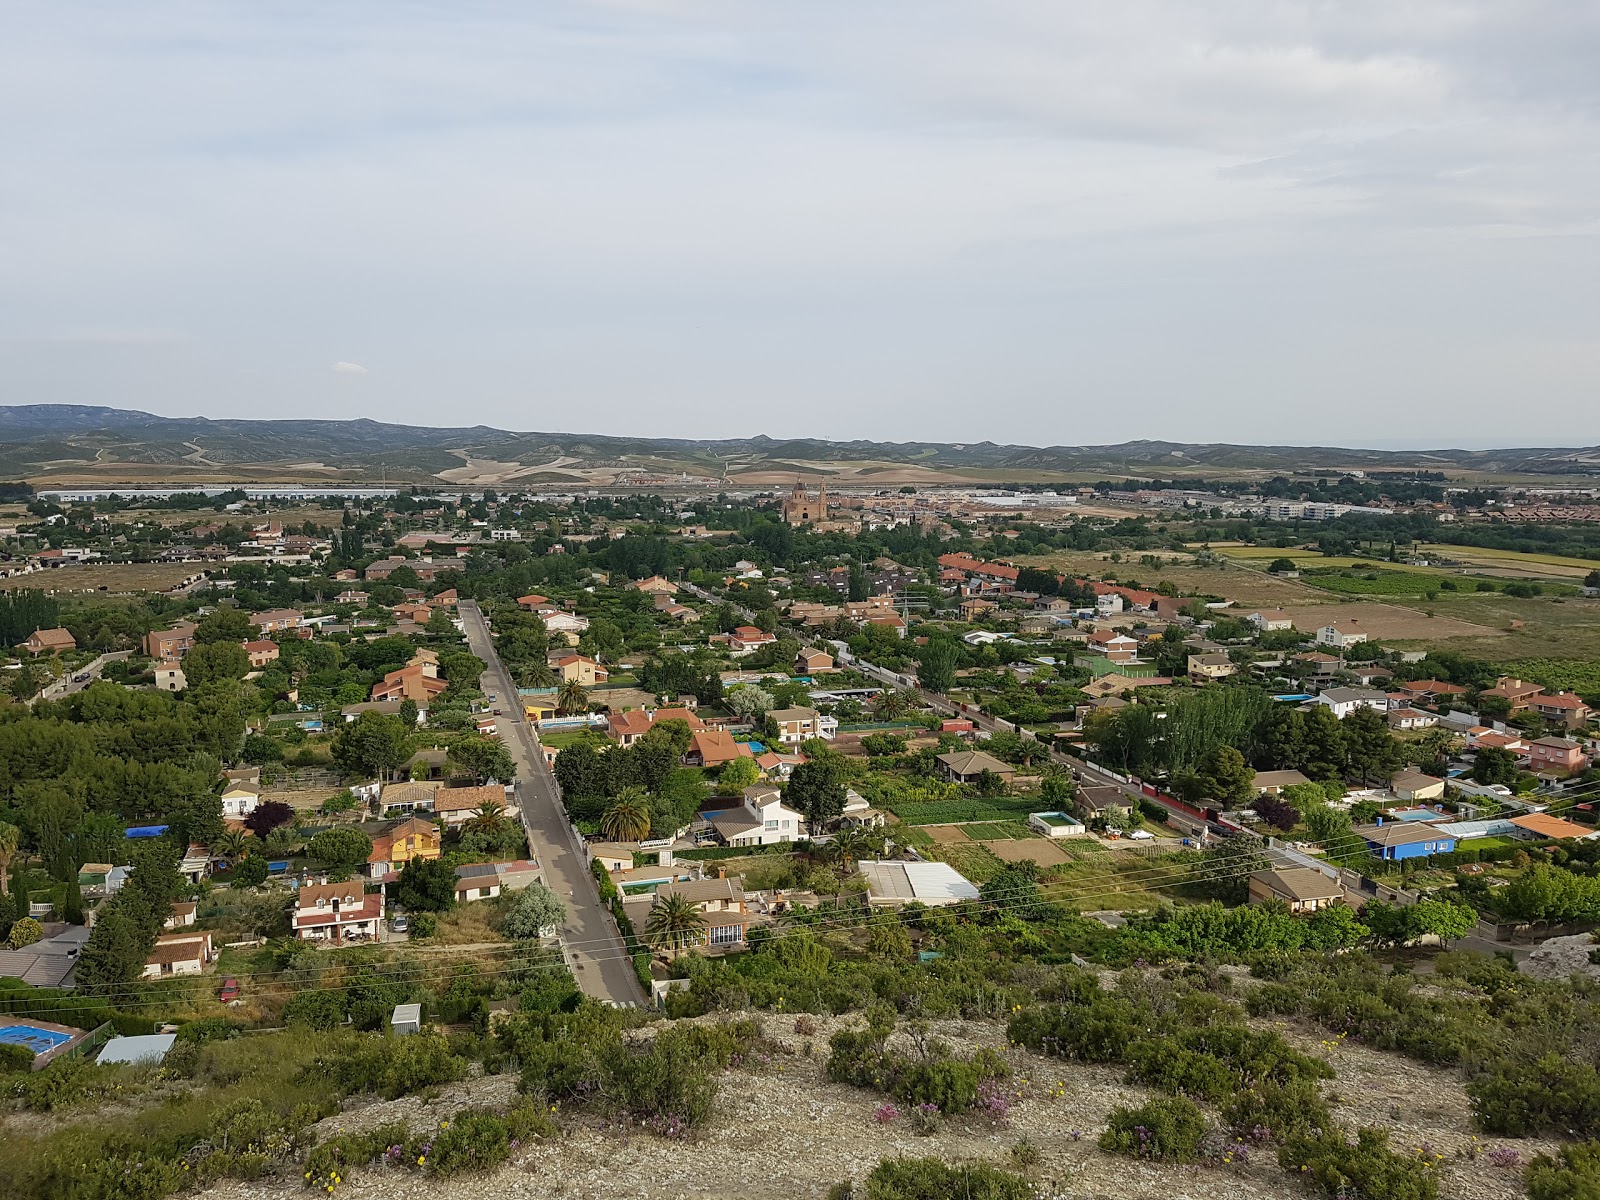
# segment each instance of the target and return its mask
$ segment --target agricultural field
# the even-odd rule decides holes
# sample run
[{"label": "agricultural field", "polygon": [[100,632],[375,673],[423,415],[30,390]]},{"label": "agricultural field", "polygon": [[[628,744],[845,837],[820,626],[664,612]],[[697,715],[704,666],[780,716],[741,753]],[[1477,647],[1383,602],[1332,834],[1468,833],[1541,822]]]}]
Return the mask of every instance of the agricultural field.
[{"label": "agricultural field", "polygon": [[1286,611],[1294,621],[1297,629],[1313,630],[1322,625],[1342,620],[1357,620],[1373,638],[1385,640],[1436,642],[1443,639],[1494,639],[1503,635],[1500,630],[1439,612],[1432,617],[1420,610],[1395,604],[1350,602],[1286,607]]},{"label": "agricultural field", "polygon": [[[1600,659],[1600,600],[1552,597],[1519,598],[1497,593],[1465,593],[1456,595],[1441,594],[1435,602],[1417,602],[1437,614],[1432,618],[1421,617],[1415,624],[1434,632],[1392,634],[1388,636],[1421,639],[1432,648],[1455,651],[1502,664],[1510,671],[1531,660],[1558,660],[1560,665],[1577,668]],[[1377,606],[1346,605],[1347,613],[1368,624],[1360,612]],[[1465,625],[1471,630],[1465,633],[1455,632]],[[1400,605],[1382,606],[1397,610]]]},{"label": "agricultural field", "polygon": [[1019,566],[1036,566],[1076,576],[1113,576],[1123,584],[1153,589],[1166,582],[1182,592],[1221,596],[1242,607],[1286,607],[1291,604],[1313,601],[1320,593],[1297,580],[1278,578],[1253,565],[1222,563],[1197,566],[1191,558],[1162,551],[1155,555],[1164,561],[1160,567],[1125,559],[1122,563],[1113,563],[1106,554],[1085,552],[1054,552],[1046,555],[1020,556],[1012,560]]},{"label": "agricultural field", "polygon": [[1600,562],[1562,555],[1439,544],[1423,544],[1416,548],[1425,555],[1442,557],[1477,566],[1515,572],[1531,577],[1579,579],[1600,567]]},{"label": "agricultural field", "polygon": [[200,571],[199,564],[171,563],[127,563],[73,566],[0,579],[0,590],[38,590],[57,595],[85,592],[127,593],[165,591]]}]

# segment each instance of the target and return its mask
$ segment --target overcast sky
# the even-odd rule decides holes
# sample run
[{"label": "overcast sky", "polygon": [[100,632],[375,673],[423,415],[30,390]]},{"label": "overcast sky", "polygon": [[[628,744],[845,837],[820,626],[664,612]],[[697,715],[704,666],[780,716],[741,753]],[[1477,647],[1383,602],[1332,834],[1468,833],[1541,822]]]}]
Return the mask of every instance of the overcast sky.
[{"label": "overcast sky", "polygon": [[791,435],[1080,444],[1143,438],[1360,446],[1600,443],[1600,4],[1533,0],[1114,0],[616,0],[612,2],[321,0],[315,3],[0,3],[0,403],[104,403],[182,416],[365,416],[418,423],[675,436]]}]

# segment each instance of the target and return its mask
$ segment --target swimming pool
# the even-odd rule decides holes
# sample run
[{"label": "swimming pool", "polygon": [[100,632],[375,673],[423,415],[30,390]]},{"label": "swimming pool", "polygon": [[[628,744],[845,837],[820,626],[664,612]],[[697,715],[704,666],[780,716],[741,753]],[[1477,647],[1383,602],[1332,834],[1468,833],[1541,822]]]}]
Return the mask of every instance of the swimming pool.
[{"label": "swimming pool", "polygon": [[46,1053],[71,1040],[72,1035],[24,1024],[15,1024],[0,1027],[0,1042],[25,1046],[36,1055]]}]

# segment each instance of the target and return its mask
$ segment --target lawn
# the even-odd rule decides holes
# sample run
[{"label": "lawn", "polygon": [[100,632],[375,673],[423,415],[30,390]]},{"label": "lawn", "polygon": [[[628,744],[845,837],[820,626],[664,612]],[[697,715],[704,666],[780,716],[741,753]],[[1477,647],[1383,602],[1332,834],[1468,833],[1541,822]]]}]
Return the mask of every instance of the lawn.
[{"label": "lawn", "polygon": [[610,744],[608,738],[591,728],[574,729],[556,732],[540,733],[539,740],[542,745],[558,751],[580,744],[587,744],[599,749]]},{"label": "lawn", "polygon": [[1458,844],[1458,850],[1472,850],[1497,849],[1513,844],[1506,839],[1492,836],[1488,836],[1479,838],[1467,839]]}]

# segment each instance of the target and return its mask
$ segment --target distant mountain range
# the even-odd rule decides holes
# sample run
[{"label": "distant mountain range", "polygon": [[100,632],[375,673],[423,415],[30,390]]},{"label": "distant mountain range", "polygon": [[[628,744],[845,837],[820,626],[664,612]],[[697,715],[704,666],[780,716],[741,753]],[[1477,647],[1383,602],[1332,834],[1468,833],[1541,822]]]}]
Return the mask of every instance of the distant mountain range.
[{"label": "distant mountain range", "polygon": [[1038,482],[1127,477],[1224,476],[1301,470],[1429,470],[1469,476],[1600,474],[1600,448],[1402,451],[1134,441],[1108,446],[1029,446],[974,443],[836,441],[820,439],[663,439],[400,425],[367,420],[249,420],[165,417],[105,406],[49,405],[0,406],[0,478],[88,485],[225,482],[365,483],[378,482],[484,486],[609,484],[634,478],[642,482],[679,477],[723,479],[735,485],[772,486],[798,478],[826,478],[837,485]]}]

